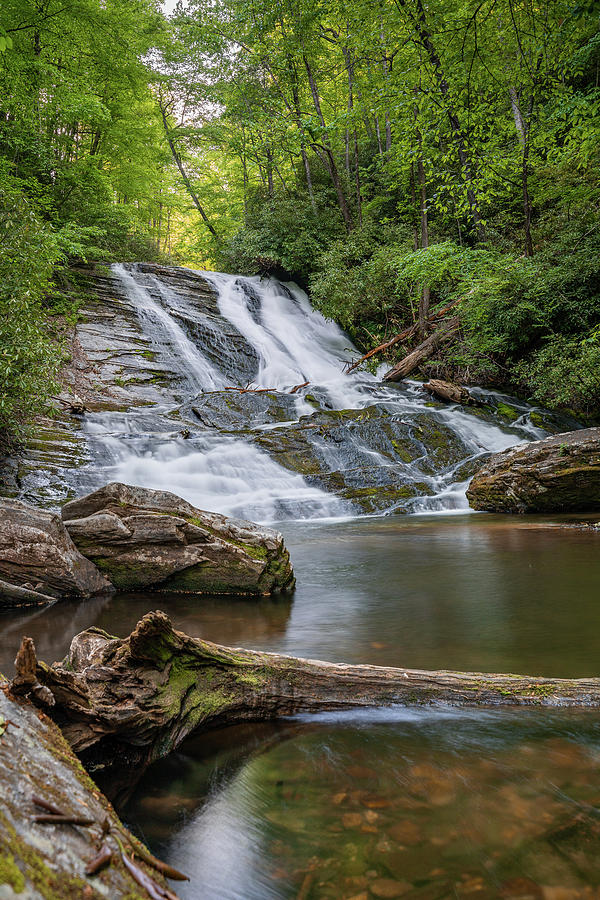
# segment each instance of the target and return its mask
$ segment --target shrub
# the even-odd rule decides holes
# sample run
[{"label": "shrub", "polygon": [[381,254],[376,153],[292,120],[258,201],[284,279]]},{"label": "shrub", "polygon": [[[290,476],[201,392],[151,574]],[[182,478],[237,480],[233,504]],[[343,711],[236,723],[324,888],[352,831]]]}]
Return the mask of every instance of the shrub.
[{"label": "shrub", "polygon": [[4,442],[16,434],[24,421],[37,410],[54,388],[53,378],[58,366],[58,354],[47,333],[46,318],[42,308],[42,299],[49,290],[53,267],[62,255],[56,235],[41,220],[32,201],[25,198],[17,181],[0,169],[0,434]]}]

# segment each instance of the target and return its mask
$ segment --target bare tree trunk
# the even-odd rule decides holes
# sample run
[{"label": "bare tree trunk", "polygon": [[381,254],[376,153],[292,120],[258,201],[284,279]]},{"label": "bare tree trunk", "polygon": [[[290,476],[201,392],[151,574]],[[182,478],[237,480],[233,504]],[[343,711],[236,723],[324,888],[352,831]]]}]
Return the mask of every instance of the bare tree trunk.
[{"label": "bare tree trunk", "polygon": [[218,236],[216,231],[210,222],[202,206],[196,193],[193,188],[185,170],[180,156],[173,140],[167,117],[168,105],[159,97],[159,106],[161,113],[165,134],[171,153],[180,173],[183,182],[195,206],[208,229],[217,240]]},{"label": "bare tree trunk", "polygon": [[533,110],[533,96],[531,97],[526,121],[522,114],[518,91],[513,87],[509,87],[509,93],[514,120],[518,138],[521,146],[521,175],[524,221],[524,248],[526,257],[533,257],[534,253],[531,231],[531,224],[532,208],[528,182],[529,168],[530,134],[530,127]]},{"label": "bare tree trunk", "polygon": [[[419,152],[417,164],[420,194],[420,215],[421,237],[421,248],[426,250],[429,246],[428,221],[427,196],[427,187],[423,159],[421,141],[421,137],[418,127],[417,129]],[[429,286],[423,286],[419,302],[419,309],[418,316],[420,337],[424,337],[426,321],[429,315],[430,297],[430,290]]]},{"label": "bare tree trunk", "polygon": [[454,317],[441,324],[435,332],[427,338],[413,351],[405,357],[384,375],[383,381],[401,381],[417,369],[419,365],[430,357],[440,344],[444,343],[451,339],[460,331],[460,321],[458,317]]},{"label": "bare tree trunk", "polygon": [[375,126],[378,148],[379,156],[383,158],[383,148],[381,138],[380,126],[379,122],[379,118],[375,115]]},{"label": "bare tree trunk", "polygon": [[[467,149],[467,139],[462,127],[453,103],[449,86],[438,54],[428,28],[423,0],[416,0],[416,15],[408,11],[415,27],[420,43],[425,50],[432,66],[452,132],[457,150],[457,154],[465,182],[467,198],[472,220],[480,239],[484,238],[484,230],[480,213],[473,172]],[[407,8],[407,0],[396,0],[399,6]]]},{"label": "bare tree trunk", "polygon": [[[352,218],[344,192],[335,160],[331,147],[327,138],[323,137],[321,144],[323,151],[321,156],[330,174],[335,189],[339,207],[348,233],[352,230],[353,226]],[[306,54],[303,54],[303,59],[307,73],[314,106],[320,123],[323,129],[327,129],[322,110],[318,91],[312,70]]]}]

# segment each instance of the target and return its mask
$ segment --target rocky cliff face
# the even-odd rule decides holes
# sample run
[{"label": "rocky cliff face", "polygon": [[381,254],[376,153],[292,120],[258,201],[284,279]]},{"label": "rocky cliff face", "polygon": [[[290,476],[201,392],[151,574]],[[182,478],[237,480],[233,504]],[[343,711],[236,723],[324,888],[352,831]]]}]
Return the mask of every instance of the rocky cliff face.
[{"label": "rocky cliff face", "polygon": [[471,507],[478,510],[519,513],[534,512],[577,512],[596,511],[600,509],[600,428],[590,428],[551,436],[540,441],[532,442],[492,456],[477,473],[469,486],[467,494]]}]

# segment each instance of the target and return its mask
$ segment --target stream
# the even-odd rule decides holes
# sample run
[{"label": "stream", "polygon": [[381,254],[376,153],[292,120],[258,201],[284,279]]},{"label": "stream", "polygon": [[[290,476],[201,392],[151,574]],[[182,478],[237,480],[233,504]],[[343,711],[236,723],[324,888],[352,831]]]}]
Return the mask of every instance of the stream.
[{"label": "stream", "polygon": [[[116,265],[105,284],[115,313],[94,307],[80,330],[81,343],[103,372],[108,370],[124,402],[88,413],[80,428],[86,451],[82,464],[23,479],[23,497],[50,505],[113,480],[174,491],[201,508],[274,524],[283,532],[299,582],[293,597],[259,599],[137,594],[2,613],[0,669],[8,672],[22,633],[33,636],[41,659],[60,659],[72,635],[93,624],[125,636],[148,609],[163,608],[182,631],[222,643],[341,662],[578,677],[598,674],[600,620],[600,535],[575,527],[568,518],[510,517],[469,513],[464,491],[480,460],[491,452],[575,426],[540,409],[491,391],[476,390],[481,408],[434,403],[418,381],[387,385],[368,372],[343,373],[358,352],[339,328],[321,317],[298,288],[272,280],[155,267]],[[191,882],[175,886],[183,900],[244,900],[503,897],[561,900],[596,896],[600,885],[600,725],[593,711],[541,710],[510,711],[397,708],[302,717],[272,724],[246,725],[195,738],[148,771],[120,810],[124,819],[162,857],[191,876]],[[263,393],[241,392],[248,387],[269,389]]]}]

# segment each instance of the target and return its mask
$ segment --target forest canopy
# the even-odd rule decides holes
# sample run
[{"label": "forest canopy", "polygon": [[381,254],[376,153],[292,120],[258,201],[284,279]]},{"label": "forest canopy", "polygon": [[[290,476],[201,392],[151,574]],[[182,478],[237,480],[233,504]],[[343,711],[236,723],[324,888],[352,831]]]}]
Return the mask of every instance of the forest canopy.
[{"label": "forest canopy", "polygon": [[517,0],[181,0],[168,18],[157,0],[4,0],[0,12],[0,428],[9,429],[39,407],[60,359],[52,335],[59,268],[78,262],[155,259],[296,279],[310,291],[312,302],[347,329],[360,348],[368,349],[415,321],[423,325],[435,308],[457,300],[463,339],[432,365],[461,379],[502,385],[541,402],[596,417],[600,403],[600,158],[600,3],[596,0],[551,0],[542,4]]}]

